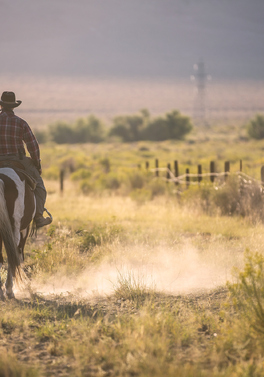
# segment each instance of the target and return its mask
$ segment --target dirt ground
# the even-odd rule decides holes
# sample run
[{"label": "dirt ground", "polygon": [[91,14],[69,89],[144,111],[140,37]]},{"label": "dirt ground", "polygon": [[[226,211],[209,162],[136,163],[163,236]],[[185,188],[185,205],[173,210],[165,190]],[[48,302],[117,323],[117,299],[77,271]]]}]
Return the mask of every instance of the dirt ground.
[{"label": "dirt ground", "polygon": [[[0,330],[2,334],[0,341],[0,353],[7,351],[13,353],[16,357],[18,361],[28,366],[33,366],[46,376],[74,376],[75,361],[69,362],[69,358],[67,358],[57,350],[54,340],[54,335],[37,337],[36,333],[45,323],[45,321],[53,321],[57,323],[61,321],[88,317],[96,319],[98,317],[107,317],[110,322],[112,318],[121,317],[125,314],[132,315],[138,315],[139,308],[135,307],[134,303],[128,300],[120,300],[113,296],[103,297],[95,297],[92,299],[79,299],[70,294],[66,295],[57,295],[44,296],[33,294],[31,298],[6,300],[0,303],[0,314],[2,318],[0,324]],[[186,305],[196,310],[200,308],[205,308],[211,312],[215,312],[219,311],[221,303],[227,298],[227,292],[225,288],[221,288],[210,292],[204,292],[182,296],[176,296],[160,294],[156,293],[153,303],[157,308],[165,304],[168,307],[180,301]],[[18,325],[16,320],[11,318],[13,313],[25,315],[28,311],[35,310],[34,319],[29,321],[27,325]],[[90,375],[100,375],[99,371],[94,370]],[[198,330],[205,333],[209,329],[206,327]],[[9,321],[6,317],[7,313],[11,313]],[[44,317],[41,312],[45,313]]]}]

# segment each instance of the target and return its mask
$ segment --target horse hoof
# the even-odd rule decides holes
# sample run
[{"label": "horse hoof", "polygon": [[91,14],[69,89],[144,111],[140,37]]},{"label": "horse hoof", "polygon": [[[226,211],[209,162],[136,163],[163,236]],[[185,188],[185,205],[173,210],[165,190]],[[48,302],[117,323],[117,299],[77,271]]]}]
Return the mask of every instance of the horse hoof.
[{"label": "horse hoof", "polygon": [[16,297],[15,296],[13,292],[12,292],[8,294],[7,292],[7,297],[8,299],[12,299]]}]

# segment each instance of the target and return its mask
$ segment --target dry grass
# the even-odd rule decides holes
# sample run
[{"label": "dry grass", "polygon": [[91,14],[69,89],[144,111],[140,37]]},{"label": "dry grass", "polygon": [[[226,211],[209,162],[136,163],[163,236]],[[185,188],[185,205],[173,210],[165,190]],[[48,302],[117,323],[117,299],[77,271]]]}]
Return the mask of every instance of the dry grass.
[{"label": "dry grass", "polygon": [[[17,363],[10,363],[2,376],[36,376],[40,375],[99,376],[103,374],[111,376],[198,376],[246,376],[252,369],[256,376],[261,376],[262,355],[261,341],[241,326],[240,320],[227,300],[227,290],[224,286],[233,266],[242,267],[244,248],[259,249],[263,241],[263,226],[238,217],[211,217],[195,208],[186,207],[165,197],[138,205],[128,197],[90,197],[77,195],[74,187],[67,183],[64,197],[60,196],[54,182],[46,182],[49,190],[48,207],[52,209],[55,221],[52,226],[39,232],[39,237],[27,243],[25,267],[32,279],[29,291],[17,292],[17,300],[2,302],[0,309],[1,350],[5,350],[0,364],[5,366],[10,358],[16,357]],[[87,247],[87,234],[96,234],[99,228],[103,241]],[[257,352],[253,361],[253,349]]]},{"label": "dry grass", "polygon": [[[2,302],[0,308],[0,376],[102,376],[140,376],[230,377],[263,376],[263,337],[253,329],[250,322],[242,318],[240,310],[230,302],[225,284],[228,278],[232,282],[232,267],[243,270],[245,248],[263,255],[263,222],[251,216],[221,215],[219,211],[205,211],[197,200],[197,190],[189,190],[180,196],[168,188],[162,194],[142,200],[129,195],[129,189],[121,192],[97,189],[89,195],[82,195],[78,183],[68,177],[63,195],[59,191],[59,181],[45,179],[48,192],[47,206],[54,218],[52,226],[39,231],[37,239],[30,239],[26,246],[25,270],[32,282],[26,291],[16,291],[17,300]],[[90,161],[95,176],[99,176],[102,157],[108,156],[113,170],[128,174],[135,172],[137,163],[159,152],[163,162],[174,159],[176,151],[186,165],[190,159],[193,168],[200,157],[207,163],[216,154],[222,160],[232,158],[234,167],[243,152],[249,166],[257,174],[262,163],[262,142],[247,142],[247,153],[242,141],[234,151],[235,133],[232,140],[219,140],[211,133],[207,142],[200,133],[195,140],[204,140],[201,144],[171,143],[117,145],[43,146],[44,173],[52,164],[63,163],[67,157],[81,163]]]}]

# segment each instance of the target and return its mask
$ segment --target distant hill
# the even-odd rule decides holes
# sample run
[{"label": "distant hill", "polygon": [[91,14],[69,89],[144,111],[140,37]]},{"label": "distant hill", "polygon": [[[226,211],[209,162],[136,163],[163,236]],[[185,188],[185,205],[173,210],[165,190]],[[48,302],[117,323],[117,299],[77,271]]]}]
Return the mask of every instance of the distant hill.
[{"label": "distant hill", "polygon": [[0,0],[1,21],[0,25],[1,45],[1,59],[0,74],[11,73],[35,73],[43,75],[91,75],[99,77],[163,77],[184,78],[191,76],[193,64],[202,58],[205,62],[208,73],[218,79],[264,79],[264,0],[104,0],[76,0],[72,1],[58,0]]}]

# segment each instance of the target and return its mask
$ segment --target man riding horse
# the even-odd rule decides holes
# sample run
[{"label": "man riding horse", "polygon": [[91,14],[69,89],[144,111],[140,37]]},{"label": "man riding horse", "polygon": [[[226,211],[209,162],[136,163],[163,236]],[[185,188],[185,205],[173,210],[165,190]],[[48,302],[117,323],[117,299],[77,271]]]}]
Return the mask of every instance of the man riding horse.
[{"label": "man riding horse", "polygon": [[[0,104],[1,108],[0,119],[0,161],[18,161],[24,166],[25,170],[36,182],[35,194],[36,202],[36,212],[34,220],[37,228],[45,226],[52,222],[52,217],[43,217],[44,208],[47,194],[41,175],[42,172],[41,167],[40,152],[37,140],[27,122],[15,115],[13,110],[20,105],[22,101],[16,101],[15,93],[6,91],[2,93]],[[25,144],[30,155],[30,157],[26,157],[24,145]]]}]

